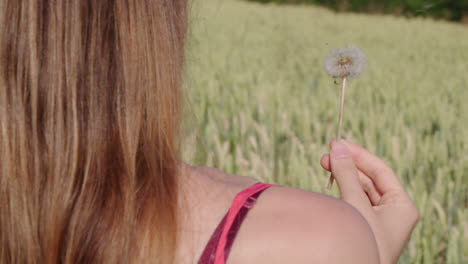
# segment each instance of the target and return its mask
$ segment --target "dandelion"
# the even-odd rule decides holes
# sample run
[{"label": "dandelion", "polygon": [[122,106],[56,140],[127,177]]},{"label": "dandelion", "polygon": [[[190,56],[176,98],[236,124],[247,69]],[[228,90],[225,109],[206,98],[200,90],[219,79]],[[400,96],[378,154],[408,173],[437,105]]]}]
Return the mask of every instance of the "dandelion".
[{"label": "dandelion", "polygon": [[327,57],[325,61],[325,67],[327,71],[332,77],[337,78],[350,78],[357,77],[363,71],[365,64],[365,56],[363,52],[358,48],[354,46],[350,46],[345,48],[335,50],[330,53]]},{"label": "dandelion", "polygon": [[[350,46],[345,48],[339,49],[333,51],[326,57],[325,64],[325,69],[332,77],[337,78],[341,78],[342,82],[342,86],[341,95],[339,117],[337,139],[338,140],[342,139],[341,138],[342,123],[344,110],[344,99],[347,79],[356,77],[361,74],[364,68],[365,64],[365,56],[363,52],[358,48],[354,46]],[[328,185],[328,189],[331,189],[334,179],[333,174],[331,174]]]}]

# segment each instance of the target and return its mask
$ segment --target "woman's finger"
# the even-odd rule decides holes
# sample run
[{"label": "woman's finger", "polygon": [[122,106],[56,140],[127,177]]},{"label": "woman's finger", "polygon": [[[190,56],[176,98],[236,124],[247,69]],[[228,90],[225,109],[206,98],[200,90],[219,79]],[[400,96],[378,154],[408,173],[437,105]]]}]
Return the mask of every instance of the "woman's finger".
[{"label": "woman's finger", "polygon": [[[358,169],[359,180],[361,185],[363,189],[367,194],[373,206],[379,205],[380,203],[381,195],[374,184],[371,179],[359,170]],[[325,170],[330,171],[331,166],[330,163],[330,154],[326,154],[322,156],[321,161],[320,160],[321,165]]]},{"label": "woman's finger", "polygon": [[326,171],[331,171],[330,158],[329,154],[324,154],[321,158],[320,163],[323,169],[328,170]]},{"label": "woman's finger", "polygon": [[372,179],[377,188],[382,194],[391,191],[404,191],[403,187],[399,180],[390,167],[382,160],[365,149],[353,143],[343,140],[342,141],[349,149],[356,165],[359,170]]},{"label": "woman's finger", "polygon": [[371,179],[364,174],[358,170],[359,179],[362,187],[365,192],[369,198],[371,202],[372,206],[376,206],[380,205],[381,199],[381,195],[378,191]]},{"label": "woman's finger", "polygon": [[355,165],[351,156],[351,153],[346,145],[338,141],[333,144],[330,156],[331,170],[339,186],[341,194],[343,199],[351,203],[356,207],[371,206],[370,202],[361,185],[359,180],[358,171]]}]

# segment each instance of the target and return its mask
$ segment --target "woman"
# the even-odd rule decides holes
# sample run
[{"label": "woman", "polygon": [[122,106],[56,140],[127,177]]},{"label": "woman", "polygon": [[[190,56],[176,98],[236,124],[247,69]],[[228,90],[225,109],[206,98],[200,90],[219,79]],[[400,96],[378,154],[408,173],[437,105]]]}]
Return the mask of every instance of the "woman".
[{"label": "woman", "polygon": [[209,168],[189,166],[179,160],[181,146],[178,140],[182,104],[181,75],[183,64],[187,12],[185,0],[0,0],[1,19],[0,58],[0,263],[226,263],[380,263],[396,263],[418,219],[418,212],[394,174],[381,160],[360,147],[346,141],[332,142],[332,152],[321,159],[322,166],[333,173],[341,189],[342,200],[319,194],[291,188],[257,183],[255,179],[228,174]]}]

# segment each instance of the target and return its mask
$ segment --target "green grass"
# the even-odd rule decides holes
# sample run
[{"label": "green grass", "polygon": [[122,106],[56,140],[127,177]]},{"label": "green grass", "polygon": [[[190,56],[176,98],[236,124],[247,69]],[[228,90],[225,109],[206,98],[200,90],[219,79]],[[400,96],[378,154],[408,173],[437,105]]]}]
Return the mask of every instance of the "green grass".
[{"label": "green grass", "polygon": [[[395,17],[348,14],[336,14],[326,9],[313,7],[263,5],[231,0],[192,0],[186,88],[190,103],[187,110],[187,139],[184,156],[190,162],[216,167],[231,173],[252,176],[264,181],[293,186],[324,193],[329,175],[320,168],[319,161],[322,154],[328,152],[327,144],[336,134],[340,86],[324,73],[323,59],[331,49],[351,44],[361,47],[366,53],[368,64],[362,76],[349,82],[344,123],[344,137],[364,146],[390,163],[421,211],[422,219],[399,263],[468,263],[468,46],[468,26],[420,19],[409,20]],[[338,195],[336,187],[331,195]]]}]

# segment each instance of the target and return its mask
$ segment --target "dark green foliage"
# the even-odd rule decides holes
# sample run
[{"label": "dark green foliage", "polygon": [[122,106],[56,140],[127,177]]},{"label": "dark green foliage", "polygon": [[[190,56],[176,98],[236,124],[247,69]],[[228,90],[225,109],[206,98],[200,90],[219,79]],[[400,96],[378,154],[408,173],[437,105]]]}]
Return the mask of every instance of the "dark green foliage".
[{"label": "dark green foliage", "polygon": [[399,15],[412,16],[426,16],[445,19],[455,21],[468,21],[468,0],[246,0],[251,1],[265,3],[290,4],[315,4],[327,6],[337,11],[368,12],[371,13],[391,13]]}]

